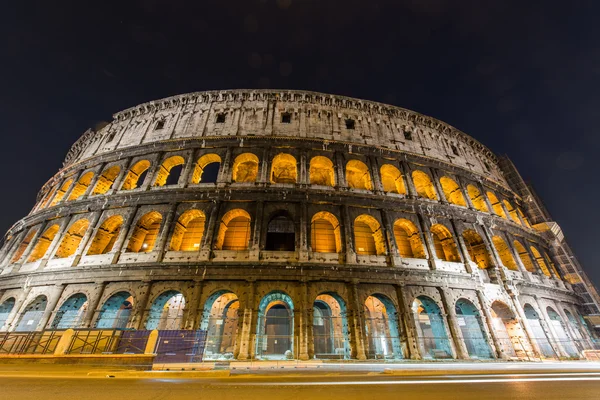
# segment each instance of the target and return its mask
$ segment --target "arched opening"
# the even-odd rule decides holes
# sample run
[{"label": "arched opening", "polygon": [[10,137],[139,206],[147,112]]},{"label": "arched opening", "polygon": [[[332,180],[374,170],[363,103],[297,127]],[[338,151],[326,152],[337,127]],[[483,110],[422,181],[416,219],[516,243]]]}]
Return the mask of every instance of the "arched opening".
[{"label": "arched opening", "polygon": [[233,182],[241,183],[246,182],[256,182],[257,177],[258,173],[258,166],[259,160],[257,156],[251,153],[244,153],[237,156],[234,161],[232,169],[232,178]]},{"label": "arched opening", "polygon": [[98,179],[93,191],[92,195],[97,195],[104,194],[109,191],[112,187],[116,179],[120,172],[121,168],[118,166],[112,166],[104,171]]},{"label": "arched opening", "polygon": [[404,258],[415,258],[426,259],[424,249],[419,232],[414,223],[406,219],[397,219],[394,224],[394,235],[400,256]]},{"label": "arched opening", "polygon": [[94,176],[94,172],[88,172],[81,176],[81,177],[71,192],[68,200],[71,201],[76,200],[83,196],[89,187]]},{"label": "arched opening", "polygon": [[541,355],[545,357],[555,357],[555,352],[549,341],[547,336],[541,324],[539,315],[535,310],[530,304],[524,304],[524,310],[525,316],[527,320],[527,323],[532,334],[531,339],[536,342],[542,354]]},{"label": "arched opening", "polygon": [[473,303],[465,299],[459,299],[455,305],[455,310],[457,315],[457,319],[468,354],[472,358],[492,358],[491,348],[486,338],[483,322],[478,309]]},{"label": "arched opening", "polygon": [[310,164],[309,170],[310,180],[310,184],[316,185],[335,187],[335,178],[334,167],[333,163],[329,158],[322,156],[316,156],[311,159]]},{"label": "arched opening", "polygon": [[510,248],[508,246],[504,240],[498,236],[493,236],[492,241],[495,249],[499,256],[504,267],[510,270],[517,271],[519,270]]},{"label": "arched opening", "polygon": [[527,227],[531,228],[531,225],[528,218],[527,217],[524,213],[521,208],[517,207],[517,211],[520,216],[522,220],[525,224]]},{"label": "arched opening", "polygon": [[505,354],[509,357],[527,358],[527,351],[524,345],[527,341],[526,337],[514,314],[507,305],[499,301],[496,301],[492,304],[490,312],[492,317],[492,323],[501,352]]},{"label": "arched opening", "polygon": [[505,219],[508,219],[500,202],[494,193],[488,190],[487,195],[489,200],[492,206],[494,213],[499,216]]},{"label": "arched opening", "polygon": [[575,345],[579,351],[586,349],[587,345],[584,334],[581,328],[582,328],[580,324],[578,324],[577,320],[571,312],[567,309],[563,309],[565,316],[566,314],[568,324],[570,328],[571,336]]},{"label": "arched opening", "polygon": [[159,212],[153,211],[146,214],[139,219],[129,241],[126,251],[135,253],[144,252],[151,252],[153,249],[159,232],[162,221],[162,216]]},{"label": "arched opening", "polygon": [[455,240],[449,230],[444,226],[440,224],[434,224],[430,230],[432,235],[437,258],[444,261],[455,262],[459,262],[461,261]]},{"label": "arched opening", "polygon": [[7,328],[5,325],[14,307],[15,303],[15,299],[16,298],[12,297],[7,299],[0,305],[0,330]]},{"label": "arched opening", "polygon": [[266,242],[265,249],[272,251],[295,251],[295,227],[293,222],[286,214],[280,214],[273,217],[269,222],[267,226]]},{"label": "arched opening", "polygon": [[257,331],[256,354],[257,358],[270,359],[290,359],[294,357],[294,306],[291,298],[286,294],[282,292],[271,292],[262,299],[259,305],[259,309]]},{"label": "arched opening", "polygon": [[406,194],[406,191],[402,175],[399,169],[394,166],[389,164],[384,164],[380,169],[381,180],[384,192],[403,194]]},{"label": "arched opening", "polygon": [[346,314],[346,304],[340,296],[335,293],[327,293],[318,295],[313,304],[313,335],[314,355],[316,358],[331,359],[350,359],[350,354],[349,335],[348,324]]},{"label": "arched opening", "polygon": [[513,243],[514,247],[517,252],[522,263],[527,271],[534,273],[536,270],[530,257],[529,254],[524,246],[517,240],[516,239]]},{"label": "arched opening", "polygon": [[188,210],[182,214],[176,223],[174,229],[169,250],[174,251],[199,251],[204,231],[205,221],[205,216],[203,212],[199,210],[193,209],[192,210]]},{"label": "arched opening", "polygon": [[520,225],[522,225],[521,220],[520,220],[517,212],[509,201],[505,199],[503,202],[512,220],[516,223]]},{"label": "arched opening", "polygon": [[234,355],[238,330],[238,321],[240,304],[238,298],[234,293],[226,291],[218,291],[210,296],[207,300],[204,306],[204,310],[200,329],[207,332],[206,344],[203,359],[213,360],[218,359],[232,359]]},{"label": "arched opening", "polygon": [[280,153],[273,158],[272,163],[271,169],[270,178],[271,183],[275,183],[292,184],[296,183],[297,179],[297,164],[296,160],[292,155],[288,154]]},{"label": "arched opening", "polygon": [[478,211],[485,212],[489,212],[485,199],[479,190],[474,185],[470,184],[467,187],[467,192],[471,201],[473,205]]},{"label": "arched opening", "polygon": [[349,160],[346,165],[346,180],[349,187],[354,189],[369,190],[373,189],[371,178],[368,168],[364,163],[358,160]]},{"label": "arched opening", "polygon": [[412,309],[417,328],[418,342],[420,346],[420,350],[422,358],[442,359],[453,358],[451,343],[448,337],[441,310],[434,300],[426,296],[419,296],[412,302]]},{"label": "arched opening", "polygon": [[111,296],[103,305],[99,313],[97,320],[95,324],[95,328],[100,329],[123,329],[127,328],[133,306],[133,298],[129,292],[121,291]]},{"label": "arched opening", "polygon": [[572,340],[566,332],[564,323],[562,319],[556,311],[551,307],[547,307],[546,311],[548,315],[550,324],[551,325],[556,336],[556,338],[559,344],[570,357],[579,357],[579,353],[575,347]]},{"label": "arched opening", "polygon": [[180,156],[173,156],[164,160],[158,171],[154,186],[163,186],[174,185],[178,184],[185,162],[184,158]]},{"label": "arched opening", "polygon": [[82,240],[89,226],[89,221],[86,219],[80,219],[71,225],[69,229],[64,235],[62,240],[54,256],[56,258],[66,258],[74,255]]},{"label": "arched opening", "polygon": [[481,269],[487,269],[491,264],[490,257],[484,242],[482,238],[478,233],[473,230],[465,230],[463,233],[463,237],[471,260]]},{"label": "arched opening", "polygon": [[87,255],[97,255],[106,254],[112,251],[115,243],[120,233],[123,223],[123,217],[119,215],[115,215],[106,219],[99,228],[88,250]]},{"label": "arched opening", "polygon": [[234,250],[236,251],[247,250],[250,238],[251,229],[251,221],[250,216],[245,210],[239,209],[234,209],[227,212],[223,217],[221,221],[219,232],[215,246],[216,250]]},{"label": "arched opening", "polygon": [[55,224],[50,227],[39,237],[35,246],[31,252],[28,258],[27,262],[34,262],[42,258],[46,253],[49,247],[53,241],[59,229],[59,225]]},{"label": "arched opening", "polygon": [[380,255],[385,254],[385,243],[379,222],[371,216],[364,214],[362,214],[355,219],[354,224],[354,234],[356,253],[360,255]]},{"label": "arched opening", "polygon": [[153,302],[150,308],[147,320],[145,325],[147,330],[178,330],[182,329],[185,306],[186,303],[184,297],[180,292],[173,290],[169,290],[159,295]]},{"label": "arched opening", "polygon": [[14,254],[11,260],[11,263],[15,263],[21,260],[22,257],[37,232],[37,229],[31,229],[20,244],[18,248]]},{"label": "arched opening", "polygon": [[466,207],[466,203],[465,199],[459,186],[454,180],[445,176],[440,178],[440,183],[446,199],[449,203],[460,206]]},{"label": "arched opening", "polygon": [[374,359],[402,359],[402,348],[399,333],[397,311],[392,301],[386,296],[379,294],[374,294],[366,298],[364,305],[366,335],[368,346],[368,357]]},{"label": "arched opening", "polygon": [[412,171],[412,177],[415,188],[419,197],[433,200],[437,200],[436,192],[432,182],[429,176],[425,172],[418,170]]},{"label": "arched opening", "polygon": [[71,296],[61,305],[52,322],[51,329],[55,329],[59,330],[64,329],[76,328],[80,327],[82,321],[88,307],[87,297],[82,293],[78,293]]},{"label": "arched opening", "polygon": [[544,258],[547,264],[554,273],[555,278],[559,280],[562,280],[561,275],[557,269],[554,263],[550,257],[547,252],[544,252]]},{"label": "arched opening", "polygon": [[50,202],[50,207],[54,206],[55,205],[62,200],[65,194],[69,189],[73,182],[73,179],[68,179],[68,180],[64,182],[60,188],[56,193],[51,203]]},{"label": "arched opening", "polygon": [[551,277],[551,274],[547,265],[539,251],[538,251],[536,247],[530,245],[530,249],[538,265],[542,271],[544,275],[548,276],[546,277]]},{"label": "arched opening", "polygon": [[328,253],[341,253],[341,238],[339,222],[335,216],[331,213],[322,211],[315,214],[311,221],[311,247],[313,252]]},{"label": "arched opening", "polygon": [[44,295],[39,295],[25,308],[14,331],[19,332],[35,331],[39,329],[43,329],[45,327],[39,327],[40,322],[45,312],[47,305],[47,297]]},{"label": "arched opening", "polygon": [[192,177],[191,183],[195,184],[200,183],[216,183],[221,163],[221,157],[216,154],[206,154],[199,158],[194,169]]},{"label": "arched opening", "polygon": [[151,164],[147,159],[139,161],[131,167],[121,186],[121,190],[132,190],[142,186],[145,180],[149,170]]}]

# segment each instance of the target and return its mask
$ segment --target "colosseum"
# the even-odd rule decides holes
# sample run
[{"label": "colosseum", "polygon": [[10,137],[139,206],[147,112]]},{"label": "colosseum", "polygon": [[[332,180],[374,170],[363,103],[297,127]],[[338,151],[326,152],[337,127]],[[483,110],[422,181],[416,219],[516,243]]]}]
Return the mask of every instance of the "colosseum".
[{"label": "colosseum", "polygon": [[231,90],[187,94],[150,102],[117,113],[106,127],[85,132],[69,151],[61,169],[44,185],[31,212],[7,231],[0,255],[0,327],[6,337],[38,333],[48,338],[81,337],[146,338],[158,331],[155,353],[169,353],[168,338],[186,340],[186,354],[196,360],[334,359],[381,360],[486,359],[518,360],[579,358],[596,343],[593,328],[586,319],[598,295],[581,269],[568,262],[573,258],[557,226],[508,158],[496,156],[481,143],[444,122],[409,110],[370,101],[305,91]]}]

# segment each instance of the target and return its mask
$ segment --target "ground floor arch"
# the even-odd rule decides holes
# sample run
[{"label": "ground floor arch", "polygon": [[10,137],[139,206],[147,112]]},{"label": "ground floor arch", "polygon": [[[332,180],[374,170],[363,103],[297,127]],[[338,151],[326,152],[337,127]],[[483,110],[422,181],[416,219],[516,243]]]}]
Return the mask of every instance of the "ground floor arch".
[{"label": "ground floor arch", "polygon": [[366,342],[368,358],[383,359],[402,359],[402,350],[397,311],[395,306],[388,296],[380,294],[374,294],[367,297],[364,304]]},{"label": "ground floor arch", "polygon": [[457,321],[461,331],[463,340],[470,358],[492,358],[492,354],[482,319],[478,309],[473,303],[466,299],[462,298],[455,303],[455,310],[457,317]]},{"label": "ground floor arch", "polygon": [[294,305],[292,299],[285,293],[278,291],[267,294],[259,303],[256,343],[256,357],[264,359],[281,359],[292,358],[298,353],[294,351]]},{"label": "ground floor arch", "polygon": [[554,349],[550,343],[549,339],[545,331],[542,326],[539,315],[535,310],[530,304],[525,304],[523,308],[527,323],[531,332],[531,338],[537,345],[541,353],[540,355],[544,357],[555,357],[556,355]]},{"label": "ground floor arch", "polygon": [[440,308],[434,300],[426,296],[419,296],[412,302],[412,310],[417,332],[417,341],[419,344],[421,356],[426,359],[442,359],[453,358],[453,354],[451,342],[448,336],[446,327],[442,313]]},{"label": "ground floor arch", "polygon": [[526,335],[511,309],[506,304],[499,301],[492,302],[490,313],[492,317],[492,324],[498,344],[500,348],[499,350],[509,358],[517,357],[523,359],[528,357],[528,341]]},{"label": "ground floor arch", "polygon": [[239,312],[240,304],[237,295],[230,291],[222,290],[214,293],[207,299],[204,306],[200,329],[206,331],[206,344],[203,359],[213,360],[222,359],[230,359],[234,357],[238,332]]},{"label": "ground floor arch", "polygon": [[67,329],[80,327],[87,309],[88,302],[85,294],[81,293],[78,293],[71,296],[63,302],[55,316],[51,326],[52,329]]},{"label": "ground floor arch", "polygon": [[133,298],[129,292],[123,291],[111,295],[112,296],[105,301],[100,311],[96,322],[95,327],[99,329],[123,329],[127,328],[133,307]]},{"label": "ground floor arch", "polygon": [[313,303],[313,321],[312,325],[313,335],[313,353],[316,358],[350,359],[349,331],[348,326],[346,304],[340,296],[335,293],[325,293],[318,295]]},{"label": "ground floor arch", "polygon": [[8,328],[5,325],[10,315],[14,308],[15,303],[15,299],[16,298],[12,297],[10,298],[5,300],[0,306],[0,330],[4,328]]},{"label": "ground floor arch", "polygon": [[[44,295],[39,295],[31,302],[27,306],[22,313],[19,321],[16,326],[15,331],[21,332],[28,331],[33,331],[37,330],[46,309],[48,301],[47,297]],[[38,328],[43,329],[43,326]]]},{"label": "ground floor arch", "polygon": [[571,338],[568,334],[565,328],[565,323],[557,312],[551,307],[547,307],[546,311],[548,315],[550,324],[551,325],[557,340],[558,344],[565,352],[569,357],[578,358],[579,354]]},{"label": "ground floor arch", "polygon": [[160,294],[153,302],[150,308],[146,324],[146,329],[151,330],[177,330],[182,329],[185,307],[186,303],[183,294],[174,290],[170,290]]}]

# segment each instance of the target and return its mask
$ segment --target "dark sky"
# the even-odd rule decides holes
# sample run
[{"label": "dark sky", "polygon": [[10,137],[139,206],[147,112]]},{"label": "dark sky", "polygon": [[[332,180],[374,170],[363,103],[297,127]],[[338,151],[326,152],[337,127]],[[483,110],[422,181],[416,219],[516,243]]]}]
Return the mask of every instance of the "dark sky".
[{"label": "dark sky", "polygon": [[600,1],[416,0],[409,1],[245,0],[235,1],[129,0],[92,2],[80,1],[14,1],[3,4],[0,27],[0,109],[2,136],[0,163],[4,183],[0,206],[0,231],[28,213],[42,184],[58,170],[69,147],[86,129],[111,118],[112,113],[146,101],[191,91],[237,88],[275,88],[312,90],[380,101],[408,108],[444,120],[478,139],[499,154],[507,153],[525,178],[533,183],[591,276],[600,283],[596,252],[600,242],[598,167],[594,160],[600,159],[600,138],[597,133],[600,84]]}]

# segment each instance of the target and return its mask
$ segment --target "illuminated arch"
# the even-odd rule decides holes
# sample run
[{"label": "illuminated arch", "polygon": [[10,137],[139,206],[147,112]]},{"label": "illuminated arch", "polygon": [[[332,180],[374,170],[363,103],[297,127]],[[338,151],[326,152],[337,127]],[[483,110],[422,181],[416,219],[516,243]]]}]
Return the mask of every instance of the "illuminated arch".
[{"label": "illuminated arch", "polygon": [[525,247],[517,240],[516,239],[513,243],[516,250],[522,263],[527,271],[531,272],[535,272],[536,270],[531,258]]},{"label": "illuminated arch", "polygon": [[205,223],[205,215],[202,211],[195,209],[188,210],[181,215],[175,225],[170,245],[170,251],[198,251],[200,247],[204,231]]},{"label": "illuminated arch", "polygon": [[149,160],[141,160],[131,167],[121,186],[121,190],[132,190],[139,187],[143,184],[151,164]]},{"label": "illuminated arch", "polygon": [[204,353],[204,359],[219,359],[225,354],[233,354],[235,350],[238,328],[240,302],[236,294],[227,290],[218,290],[210,295],[204,304],[201,322],[200,329],[207,332],[207,336],[213,339],[207,341]]},{"label": "illuminated arch", "polygon": [[11,297],[7,299],[0,305],[0,329],[4,328],[4,326],[10,315],[13,310],[15,303],[16,302],[14,297]]},{"label": "illuminated arch", "polygon": [[244,209],[234,209],[227,212],[222,218],[217,239],[215,245],[215,249],[220,250],[247,250],[248,248],[251,232],[251,217]]},{"label": "illuminated arch", "polygon": [[531,225],[528,218],[527,217],[524,213],[521,208],[517,207],[517,211],[520,216],[522,220],[525,224],[527,227],[531,228]]},{"label": "illuminated arch", "polygon": [[280,153],[273,158],[271,167],[270,180],[271,183],[279,183],[292,184],[297,182],[297,161],[292,155],[284,153]]},{"label": "illuminated arch", "polygon": [[15,329],[16,332],[23,332],[40,330],[44,328],[43,326],[39,326],[46,309],[48,301],[47,297],[44,295],[38,295],[34,300],[30,302],[21,315]]},{"label": "illuminated arch", "polygon": [[505,219],[508,219],[500,202],[497,197],[493,192],[489,191],[488,190],[487,195],[489,200],[492,206],[494,213],[499,216]]},{"label": "illuminated arch", "polygon": [[421,353],[424,358],[432,358],[434,359],[441,358],[445,359],[454,357],[448,337],[443,314],[437,303],[429,297],[425,296],[418,296],[413,302],[411,307],[416,325],[417,336],[420,340],[418,342],[421,348]]},{"label": "illuminated arch", "polygon": [[387,359],[391,358],[402,359],[402,348],[398,326],[398,316],[396,307],[391,299],[387,296],[378,293],[374,293],[366,298],[363,307],[365,318],[365,330],[367,342],[366,343],[369,358],[378,358],[382,356]]},{"label": "illuminated arch", "polygon": [[477,307],[470,301],[464,298],[460,298],[455,304],[455,310],[457,317],[462,323],[458,323],[467,352],[470,357],[483,358],[492,358],[491,348],[488,342],[486,333],[480,313]]},{"label": "illuminated arch", "polygon": [[502,263],[507,269],[515,271],[519,270],[515,260],[509,247],[506,243],[501,237],[497,236],[493,236],[492,239],[493,244],[500,258]]},{"label": "illuminated arch", "polygon": [[406,191],[402,175],[399,169],[394,166],[390,164],[384,164],[380,169],[381,180],[384,192],[386,192],[402,194],[406,194]]},{"label": "illuminated arch", "polygon": [[250,153],[244,153],[237,156],[234,161],[232,169],[232,178],[233,182],[241,183],[244,182],[256,182],[257,177],[258,173],[258,167],[259,161],[258,157],[254,154]]},{"label": "illuminated arch", "polygon": [[68,231],[64,234],[61,242],[54,256],[56,258],[66,258],[71,256],[75,253],[81,242],[89,226],[89,221],[86,219],[80,219],[72,224]]},{"label": "illuminated arch", "polygon": [[522,224],[521,220],[520,220],[517,212],[509,201],[505,199],[503,202],[505,206],[508,211],[511,218],[514,222],[520,225],[522,225]]},{"label": "illuminated arch", "polygon": [[134,301],[130,293],[125,291],[121,291],[112,295],[112,296],[105,301],[99,313],[98,318],[95,324],[95,328],[100,329],[125,329],[128,325],[132,310]]},{"label": "illuminated arch", "polygon": [[88,303],[86,295],[82,293],[78,293],[71,296],[63,302],[55,316],[50,329],[58,329],[56,330],[75,328],[79,328],[80,326],[87,308]]},{"label": "illuminated arch", "polygon": [[394,224],[394,235],[400,256],[404,258],[419,258],[423,259],[426,258],[419,231],[412,221],[405,219],[397,219]]},{"label": "illuminated arch", "polygon": [[90,171],[81,176],[79,180],[72,190],[69,196],[68,201],[76,200],[83,196],[90,185],[92,180],[94,176],[94,173]]},{"label": "illuminated arch", "polygon": [[450,231],[444,226],[440,224],[434,224],[430,230],[432,234],[437,258],[444,261],[457,262],[461,262],[456,243]]},{"label": "illuminated arch", "polygon": [[460,206],[466,207],[466,202],[461,190],[458,184],[452,179],[445,176],[440,178],[440,183],[446,199],[449,203]]},{"label": "illuminated arch", "polygon": [[169,290],[160,294],[152,303],[145,326],[146,330],[179,330],[183,328],[183,321],[186,302],[182,293],[174,290]]},{"label": "illuminated arch", "polygon": [[132,235],[131,236],[126,251],[135,253],[144,252],[149,252],[153,250],[160,228],[162,221],[162,215],[156,211],[151,211],[140,218],[137,223]]},{"label": "illuminated arch", "polygon": [[537,249],[536,247],[530,245],[530,249],[534,257],[536,262],[542,271],[545,276],[551,277],[551,274],[547,265],[544,259],[541,254]]},{"label": "illuminated arch", "polygon": [[55,205],[62,200],[65,194],[69,189],[73,182],[73,179],[68,179],[62,184],[60,188],[56,193],[51,203],[50,202],[50,207],[54,206]]},{"label": "illuminated arch", "polygon": [[102,224],[98,230],[88,250],[87,255],[95,255],[106,254],[112,251],[120,232],[123,224],[123,217],[119,215],[115,215],[106,219]]},{"label": "illuminated arch", "polygon": [[561,278],[561,276],[554,263],[550,257],[547,252],[544,252],[544,259],[545,259],[547,264],[549,265],[551,269],[554,273],[555,277],[560,280]]},{"label": "illuminated arch", "polygon": [[486,202],[483,196],[479,190],[474,185],[470,184],[467,187],[467,192],[475,209],[482,212],[489,212]]},{"label": "illuminated arch", "polygon": [[104,194],[110,190],[120,172],[121,168],[116,165],[105,170],[98,179],[93,191],[92,195],[97,195]]},{"label": "illuminated arch", "polygon": [[[216,154],[205,154],[199,158],[193,171],[191,183],[195,184],[200,183],[216,183],[217,178],[219,169],[222,161],[220,156]],[[207,175],[211,175],[210,177]]]},{"label": "illuminated arch", "polygon": [[472,230],[465,230],[463,233],[463,237],[471,260],[477,264],[479,268],[483,269],[487,269],[491,265],[490,258],[488,251],[482,238],[476,231]]},{"label": "illuminated arch", "polygon": [[311,159],[310,164],[309,170],[310,180],[310,184],[317,185],[335,187],[335,180],[334,165],[332,161],[328,158],[323,156],[316,156]]},{"label": "illuminated arch", "polygon": [[364,214],[357,216],[354,222],[354,234],[356,253],[360,255],[380,255],[385,254],[385,244],[382,230],[378,221],[371,216]]},{"label": "illuminated arch", "polygon": [[37,232],[37,229],[31,229],[22,241],[16,251],[11,260],[11,264],[19,261],[22,257],[32,240]]},{"label": "illuminated arch", "polygon": [[313,252],[334,253],[341,253],[341,241],[340,226],[336,217],[328,212],[322,211],[317,213],[312,217],[311,224],[311,247]]},{"label": "illuminated arch", "polygon": [[435,200],[438,199],[432,182],[429,176],[425,172],[418,170],[412,171],[412,177],[415,188],[419,197]]},{"label": "illuminated arch", "polygon": [[49,247],[53,241],[59,229],[59,224],[54,224],[46,230],[38,240],[36,244],[28,258],[27,262],[34,262],[42,258],[46,253]]},{"label": "illuminated arch", "polygon": [[184,157],[179,156],[171,156],[163,161],[160,167],[155,181],[154,186],[158,186],[173,185],[177,184],[182,171],[182,168],[185,163]]},{"label": "illuminated arch", "polygon": [[346,165],[346,179],[347,183],[350,188],[366,190],[372,190],[373,188],[370,174],[367,166],[362,162],[358,160],[349,160]]}]

